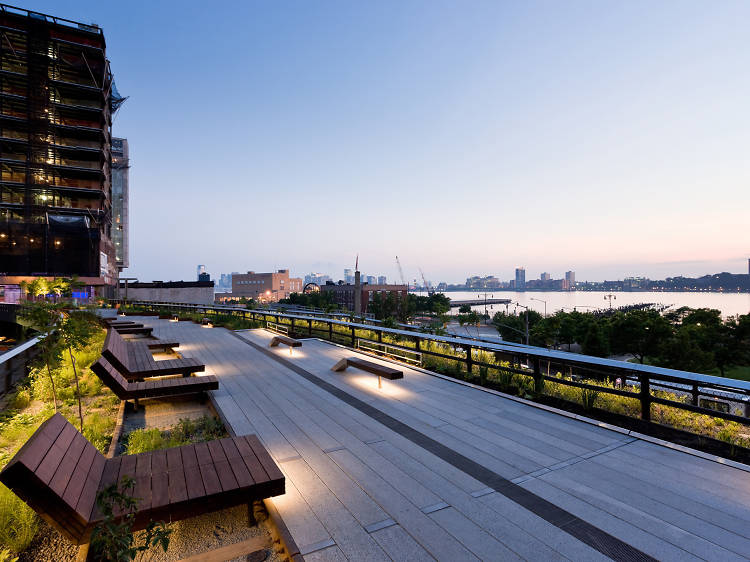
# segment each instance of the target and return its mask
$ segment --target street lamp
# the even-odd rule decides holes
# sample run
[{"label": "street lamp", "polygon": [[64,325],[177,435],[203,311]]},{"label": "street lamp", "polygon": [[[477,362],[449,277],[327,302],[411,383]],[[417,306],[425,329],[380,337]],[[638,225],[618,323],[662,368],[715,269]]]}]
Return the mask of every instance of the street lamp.
[{"label": "street lamp", "polygon": [[485,325],[487,322],[487,316],[488,318],[487,309],[487,300],[488,294],[491,300],[494,296],[485,292],[486,293],[481,293],[477,295],[481,298],[484,297],[484,313]]},{"label": "street lamp", "polygon": [[612,300],[615,299],[616,301],[616,295],[615,295],[611,293],[604,296],[604,300],[609,300],[609,309],[612,310]]},{"label": "street lamp", "polygon": [[548,301],[541,299],[535,298],[531,298],[528,300],[543,302],[544,304],[544,315],[546,318],[547,314],[546,310],[547,302]]},{"label": "street lamp", "polygon": [[529,343],[529,325],[528,306],[526,306],[516,302],[515,304],[516,308],[520,306],[521,307],[525,309],[525,338],[526,342],[525,342],[528,347]]}]

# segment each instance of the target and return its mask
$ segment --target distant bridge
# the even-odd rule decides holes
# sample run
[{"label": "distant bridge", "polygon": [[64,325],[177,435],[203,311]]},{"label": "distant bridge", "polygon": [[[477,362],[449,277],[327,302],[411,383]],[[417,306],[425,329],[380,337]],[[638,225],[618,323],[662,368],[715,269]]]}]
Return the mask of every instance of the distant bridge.
[{"label": "distant bridge", "polygon": [[464,305],[476,306],[497,304],[506,305],[512,303],[511,299],[504,299],[493,298],[489,299],[452,300],[451,300],[450,304],[451,308],[460,307]]}]

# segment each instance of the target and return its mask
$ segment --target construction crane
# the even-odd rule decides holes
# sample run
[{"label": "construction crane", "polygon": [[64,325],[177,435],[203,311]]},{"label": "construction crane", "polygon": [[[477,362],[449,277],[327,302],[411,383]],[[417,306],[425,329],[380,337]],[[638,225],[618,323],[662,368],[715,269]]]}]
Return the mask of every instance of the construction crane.
[{"label": "construction crane", "polygon": [[396,261],[398,268],[399,274],[403,285],[407,285],[407,289],[408,289],[408,285],[405,279],[404,275],[398,256],[396,256]]},{"label": "construction crane", "polygon": [[434,294],[434,291],[430,286],[424,275],[423,271],[419,267],[419,272],[420,272],[425,290],[427,291],[430,296]]}]

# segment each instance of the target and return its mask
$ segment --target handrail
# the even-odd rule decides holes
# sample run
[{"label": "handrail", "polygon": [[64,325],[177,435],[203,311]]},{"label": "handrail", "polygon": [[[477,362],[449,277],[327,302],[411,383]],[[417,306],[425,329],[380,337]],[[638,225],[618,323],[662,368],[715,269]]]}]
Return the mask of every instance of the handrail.
[{"label": "handrail", "polygon": [[[148,308],[187,309],[233,314],[265,321],[269,316],[279,323],[283,319],[289,321],[291,333],[323,333],[330,340],[335,334],[340,339],[345,338],[354,348],[358,339],[382,344],[384,334],[414,341],[415,348],[388,343],[394,347],[464,363],[468,373],[473,373],[476,366],[504,370],[534,378],[535,384],[547,381],[640,400],[642,419],[650,420],[650,404],[657,403],[750,425],[750,382],[641,364],[595,357],[508,342],[490,342],[455,336],[443,336],[314,316],[284,313],[276,311],[186,303],[168,303],[145,301],[129,301],[128,304]],[[574,371],[583,378],[615,381],[619,378],[622,385],[630,383],[636,392],[605,386],[599,386],[543,374],[542,363],[555,366],[555,371],[572,375]],[[703,396],[732,401],[745,412],[743,416],[699,406],[699,398]],[[653,395],[652,390],[667,389],[680,392],[668,383],[684,384],[683,395],[691,399],[690,403],[670,400]],[[483,361],[474,356],[477,351],[498,354],[518,366],[507,368]],[[424,341],[446,346],[461,355],[450,355],[421,346]],[[371,331],[379,339],[371,339],[355,333],[359,331]],[[322,323],[328,326],[326,330],[314,327],[312,323]],[[345,328],[347,333],[338,332],[333,328]],[[297,322],[307,323],[305,327],[300,326]]]}]

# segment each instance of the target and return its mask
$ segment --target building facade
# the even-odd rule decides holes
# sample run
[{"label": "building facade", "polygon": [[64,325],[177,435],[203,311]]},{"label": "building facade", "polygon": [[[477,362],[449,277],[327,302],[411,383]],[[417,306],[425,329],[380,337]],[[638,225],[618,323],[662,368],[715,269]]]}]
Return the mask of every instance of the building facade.
[{"label": "building facade", "polygon": [[367,314],[368,305],[374,298],[375,294],[379,294],[384,297],[391,293],[395,294],[398,299],[407,299],[408,291],[408,285],[367,284],[367,283],[360,285],[361,306],[362,311],[355,311],[356,295],[356,284],[336,284],[330,283],[325,285],[321,286],[321,291],[331,294],[333,302],[346,308],[356,313]]},{"label": "building facade", "polygon": [[124,100],[117,92],[107,58],[104,35],[99,27],[11,7],[0,4],[0,26],[2,30],[0,53],[0,283],[16,284],[34,277],[79,276],[82,282],[103,292],[105,286],[115,286],[118,272],[115,247],[112,238],[113,216],[111,134],[112,115]]},{"label": "building facade", "polygon": [[196,281],[173,281],[168,282],[156,281],[150,283],[128,282],[126,295],[126,286],[124,282],[120,282],[120,296],[130,301],[143,301],[202,304],[209,305],[214,304],[214,284],[211,280],[206,282]]},{"label": "building facade", "polygon": [[523,291],[526,287],[525,272],[525,268],[516,268],[515,273],[515,281],[514,286],[515,290],[519,291]]},{"label": "building facade", "polygon": [[119,138],[112,138],[112,240],[114,245],[116,265],[119,271],[129,267],[129,148],[127,139]]},{"label": "building facade", "polygon": [[263,302],[277,302],[282,299],[288,298],[291,293],[301,293],[303,289],[303,282],[301,278],[290,278],[288,268],[276,272],[266,273],[257,273],[250,271],[245,274],[232,274],[232,292],[228,295],[223,295],[224,299],[243,298],[253,299]]}]

